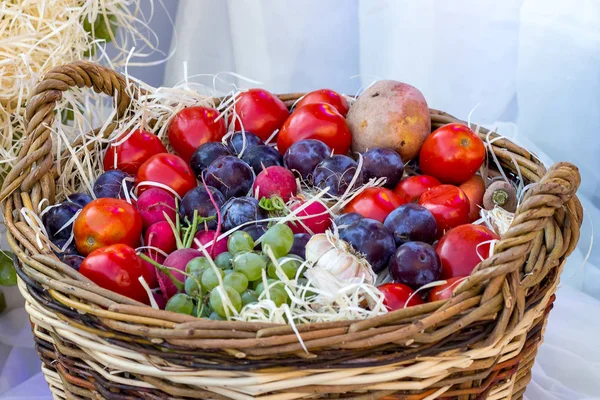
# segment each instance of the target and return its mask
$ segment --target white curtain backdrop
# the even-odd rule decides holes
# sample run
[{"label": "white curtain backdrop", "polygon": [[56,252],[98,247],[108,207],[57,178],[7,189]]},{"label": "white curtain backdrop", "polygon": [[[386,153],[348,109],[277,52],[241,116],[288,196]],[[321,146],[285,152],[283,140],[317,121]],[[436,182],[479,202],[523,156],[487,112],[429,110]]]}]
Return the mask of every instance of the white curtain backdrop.
[{"label": "white curtain backdrop", "polygon": [[[580,166],[583,178],[580,194],[587,215],[578,249],[567,263],[555,304],[526,395],[527,400],[600,400],[600,268],[600,246],[593,246],[589,259],[585,262],[593,238],[593,226],[600,227],[600,57],[600,0],[214,0],[179,0],[172,44],[176,51],[166,66],[164,85],[173,85],[185,79],[185,70],[189,79],[213,87],[213,77],[192,75],[233,72],[263,83],[259,85],[222,73],[216,83],[220,91],[231,91],[234,85],[241,87],[261,86],[278,93],[311,90],[326,87],[353,95],[376,79],[394,79],[412,84],[423,92],[431,107],[445,110],[465,120],[472,111],[471,120],[490,126],[497,126],[500,133],[534,151],[546,164],[564,159]],[[33,347],[27,319],[16,291],[6,293],[12,310],[0,318],[0,394],[0,399],[50,399]],[[156,30],[171,30],[164,22]]]}]

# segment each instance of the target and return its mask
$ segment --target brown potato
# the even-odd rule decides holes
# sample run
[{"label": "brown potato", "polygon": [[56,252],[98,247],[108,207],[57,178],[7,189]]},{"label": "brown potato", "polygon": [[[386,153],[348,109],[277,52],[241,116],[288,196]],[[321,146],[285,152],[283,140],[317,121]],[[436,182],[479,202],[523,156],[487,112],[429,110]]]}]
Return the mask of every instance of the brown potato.
[{"label": "brown potato", "polygon": [[413,86],[392,80],[383,80],[375,83],[359,96],[350,109],[347,116],[347,121],[353,136],[352,150],[356,152],[363,152],[370,148],[379,147],[393,148],[399,153],[405,163],[417,156],[422,145],[426,138],[431,132],[431,123],[429,109],[423,94]]}]

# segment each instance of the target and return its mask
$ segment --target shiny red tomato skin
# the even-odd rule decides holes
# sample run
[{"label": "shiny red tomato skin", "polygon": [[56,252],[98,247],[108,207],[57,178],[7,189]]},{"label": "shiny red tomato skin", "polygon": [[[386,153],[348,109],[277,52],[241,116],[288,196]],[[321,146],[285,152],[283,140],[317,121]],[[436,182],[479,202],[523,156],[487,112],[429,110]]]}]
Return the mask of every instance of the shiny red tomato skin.
[{"label": "shiny red tomato skin", "polygon": [[138,278],[143,275],[142,264],[141,260],[138,256],[133,248],[124,244],[117,244],[98,249],[89,254],[82,262],[79,272],[86,277],[98,285],[103,288],[141,302],[148,304],[149,302],[148,296]]},{"label": "shiny red tomato skin", "polygon": [[418,294],[413,296],[408,302],[409,297],[414,293],[414,290],[407,286],[399,283],[387,283],[379,286],[377,289],[385,295],[384,304],[389,311],[393,311],[407,307],[423,304],[424,302]]},{"label": "shiny red tomato skin", "polygon": [[307,139],[314,139],[322,141],[332,149],[334,153],[343,155],[347,154],[352,142],[352,137],[348,126],[345,119],[332,105],[323,103],[312,103],[296,109],[288,118],[283,125],[278,135],[277,146],[279,151],[284,154],[291,145],[299,141]]},{"label": "shiny red tomato skin", "polygon": [[[104,156],[103,163],[104,171],[115,169],[121,170],[131,175],[135,175],[140,166],[149,158],[156,154],[163,153],[167,153],[167,150],[158,137],[152,133],[141,130],[134,130],[131,134],[124,142],[116,146],[109,145]],[[125,136],[129,134],[129,131],[116,138],[115,143]]]},{"label": "shiny red tomato skin", "polygon": [[144,163],[139,169],[135,179],[135,183],[138,195],[151,186],[147,185],[138,185],[142,182],[149,181],[163,184],[171,188],[181,197],[185,195],[190,190],[196,186],[196,178],[190,167],[181,157],[172,154],[164,153],[153,156]]},{"label": "shiny red tomato skin", "polygon": [[431,176],[423,175],[418,175],[409,177],[403,180],[394,188],[394,192],[397,194],[407,203],[418,201],[421,195],[426,191],[433,187],[441,185],[441,182],[437,179]]},{"label": "shiny red tomato skin", "polygon": [[486,152],[484,143],[471,129],[462,124],[454,123],[442,126],[428,136],[420,150],[419,165],[423,174],[433,176],[443,183],[449,183],[458,185],[466,181],[474,175],[484,162]]},{"label": "shiny red tomato skin", "polygon": [[422,194],[419,199],[419,204],[429,210],[435,217],[438,228],[438,233],[442,234],[446,231],[457,226],[469,223],[470,203],[468,198],[464,192],[457,187],[452,185],[440,185],[432,188]]},{"label": "shiny red tomato skin", "polygon": [[213,141],[220,141],[227,132],[225,121],[223,118],[216,120],[220,114],[216,109],[200,106],[196,106],[186,108],[177,113],[169,125],[168,130],[168,135],[169,141],[175,152],[187,162],[189,162],[196,149],[205,143]]},{"label": "shiny red tomato skin", "polygon": [[431,302],[450,299],[454,290],[466,277],[462,276],[456,276],[456,277],[445,279],[446,283],[442,285],[432,288],[430,292],[428,297],[428,301]]},{"label": "shiny red tomato skin", "polygon": [[376,188],[367,188],[346,205],[344,209],[344,213],[356,212],[362,215],[363,217],[373,219],[383,223],[385,219],[393,210],[406,203],[403,199],[391,190],[384,188],[374,187]]},{"label": "shiny red tomato skin", "polygon": [[501,239],[498,235],[486,227],[481,225],[466,224],[454,228],[447,232],[440,240],[436,246],[436,252],[439,256],[442,264],[442,270],[441,279],[446,279],[461,276],[468,276],[481,260],[478,254],[484,259],[488,258],[490,249],[490,243],[480,244],[482,243]]},{"label": "shiny red tomato skin", "polygon": [[134,248],[139,246],[142,229],[142,220],[135,207],[123,200],[111,198],[100,198],[91,202],[84,207],[74,222],[73,232],[76,246],[79,252],[84,256],[89,254],[93,251],[100,248],[116,244],[125,244]]},{"label": "shiny red tomato skin", "polygon": [[267,90],[255,88],[239,94],[236,101],[234,108],[237,118],[233,118],[235,131],[240,131],[243,125],[244,130],[255,134],[265,141],[272,135],[275,130],[280,129],[282,125],[289,116],[289,112],[287,106],[276,96]]},{"label": "shiny red tomato skin", "polygon": [[344,97],[338,93],[332,90],[328,89],[321,89],[309,93],[302,97],[302,98],[297,104],[296,102],[295,108],[297,109],[307,104],[318,103],[325,103],[331,105],[345,118],[349,110],[349,106],[348,103]]}]

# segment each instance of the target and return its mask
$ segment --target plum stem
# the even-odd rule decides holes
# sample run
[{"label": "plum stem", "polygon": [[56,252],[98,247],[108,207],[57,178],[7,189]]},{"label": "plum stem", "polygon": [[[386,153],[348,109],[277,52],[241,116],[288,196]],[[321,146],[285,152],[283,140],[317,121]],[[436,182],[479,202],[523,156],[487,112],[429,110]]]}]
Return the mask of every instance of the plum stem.
[{"label": "plum stem", "polygon": [[153,260],[145,254],[141,253],[138,256],[158,269],[163,273],[170,279],[177,289],[180,292],[184,291],[184,284],[176,278],[173,275],[170,270],[166,267]]},{"label": "plum stem", "polygon": [[211,202],[215,208],[217,216],[217,226],[213,240],[213,244],[211,248],[210,254],[211,258],[214,258],[214,253],[216,246],[218,236],[219,237],[221,230],[222,219],[219,207],[214,198],[205,181],[204,175],[201,173],[201,177],[203,185],[208,194],[209,198]]}]

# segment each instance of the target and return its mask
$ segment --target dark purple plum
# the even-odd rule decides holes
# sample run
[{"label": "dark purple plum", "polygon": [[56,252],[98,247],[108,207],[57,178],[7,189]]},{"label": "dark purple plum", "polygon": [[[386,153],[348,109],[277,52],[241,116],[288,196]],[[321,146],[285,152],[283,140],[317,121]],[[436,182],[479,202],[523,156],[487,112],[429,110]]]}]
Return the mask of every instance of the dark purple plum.
[{"label": "dark purple plum", "polygon": [[425,242],[431,244],[435,241],[437,233],[437,226],[436,221],[432,213],[426,208],[415,203],[410,203],[401,206],[392,211],[385,219],[384,224],[389,231],[393,234],[397,247],[405,243],[413,241]]},{"label": "dark purple plum", "polygon": [[199,147],[194,153],[190,161],[190,165],[196,176],[199,178],[204,170],[216,159],[221,156],[231,155],[229,150],[222,142],[207,142]]},{"label": "dark purple plum", "polygon": [[251,167],[256,175],[257,175],[266,168],[272,166],[282,166],[282,156],[277,150],[272,147],[265,145],[258,145],[246,149],[241,158],[245,162]]},{"label": "dark purple plum", "polygon": [[347,242],[356,250],[364,255],[375,273],[383,271],[388,265],[390,259],[396,248],[393,236],[382,223],[372,219],[362,218],[339,231],[339,235],[341,239]]},{"label": "dark purple plum", "polygon": [[72,235],[73,220],[69,225],[65,226],[75,215],[82,207],[76,204],[67,201],[52,207],[42,216],[42,223],[43,223],[50,240],[54,243],[58,240],[63,239],[67,239]]},{"label": "dark purple plum", "polygon": [[[341,155],[335,155],[320,162],[315,169],[313,174],[314,180],[314,186],[320,189],[330,188],[328,193],[333,196],[342,196],[348,188],[354,176],[357,172],[358,165],[356,161],[347,156]],[[363,184],[363,180],[362,172],[358,172],[358,176],[353,187],[355,188]]]},{"label": "dark purple plum", "polygon": [[[184,224],[189,224],[193,223],[194,211],[198,210],[198,216],[205,218],[217,215],[216,214],[216,209],[211,201],[207,190],[203,187],[196,187],[188,192],[182,199],[179,208],[181,218]],[[207,186],[215,202],[220,209],[223,205],[225,201],[224,197],[219,190],[211,186]],[[208,229],[215,229],[217,225],[217,221],[216,218],[207,222]]]},{"label": "dark purple plum", "polygon": [[[64,251],[58,252],[54,252],[59,258],[66,255],[79,255],[79,253],[75,245],[75,241],[73,239],[70,244],[66,247]],[[58,239],[53,242],[55,246],[56,246],[60,249],[62,249],[65,244],[66,244],[68,239]]]},{"label": "dark purple plum", "polygon": [[363,154],[363,160],[362,171],[364,175],[364,180],[367,181],[372,178],[379,178],[384,177],[386,180],[384,187],[392,189],[400,182],[404,171],[404,164],[400,156],[395,150],[388,148],[373,148]]},{"label": "dark purple plum", "polygon": [[243,132],[239,131],[234,133],[228,138],[227,143],[229,149],[231,153],[235,155],[239,155],[242,151],[242,150],[246,151],[250,148],[254,146],[260,145],[264,145],[264,142],[256,135],[252,133],[247,131]]},{"label": "dark purple plum", "polygon": [[205,177],[207,185],[215,187],[224,195],[225,199],[246,196],[252,187],[254,180],[253,170],[243,161],[233,156],[222,156],[213,161],[205,171]]},{"label": "dark purple plum", "polygon": [[318,140],[311,139],[307,139],[296,142],[290,146],[283,157],[284,166],[305,180],[310,181],[315,167],[322,161],[331,155],[331,149],[324,143]]},{"label": "dark purple plum", "polygon": [[66,254],[61,257],[61,261],[78,271],[82,262],[83,262],[84,258],[83,256],[75,254]]},{"label": "dark purple plum", "polygon": [[[93,191],[97,198],[110,198],[127,199],[124,192],[123,184],[123,180],[131,177],[125,172],[118,170],[109,170],[99,176],[94,184]],[[125,185],[129,194],[133,186],[133,179],[128,179],[125,184]]]},{"label": "dark purple plum", "polygon": [[408,242],[399,247],[390,260],[389,269],[392,276],[395,280],[412,288],[417,289],[436,280],[440,277],[442,267],[440,259],[432,246],[423,242]]},{"label": "dark purple plum", "polygon": [[[255,242],[263,235],[265,234],[269,227],[265,224],[256,224],[254,225],[250,225],[242,229],[242,230],[246,232],[252,237]],[[258,251],[262,250],[262,248],[260,244],[255,244],[255,245],[254,249]]]},{"label": "dark purple plum", "polygon": [[72,194],[67,196],[67,200],[72,203],[76,204],[82,207],[84,207],[94,199],[91,196],[86,193],[74,193]]},{"label": "dark purple plum", "polygon": [[305,249],[306,251],[306,245],[310,239],[311,235],[307,233],[298,233],[294,235],[294,239],[292,247],[288,254],[295,254],[303,259],[307,258],[306,257]]},{"label": "dark purple plum", "polygon": [[253,197],[241,197],[237,198],[228,199],[221,209],[223,229],[227,231],[234,228],[249,222],[265,219],[267,218],[267,213],[259,206],[259,202]]},{"label": "dark purple plum", "polygon": [[334,221],[335,224],[338,228],[343,226],[347,226],[363,218],[365,218],[360,214],[355,212],[351,212],[349,213],[343,214],[336,218]]}]

